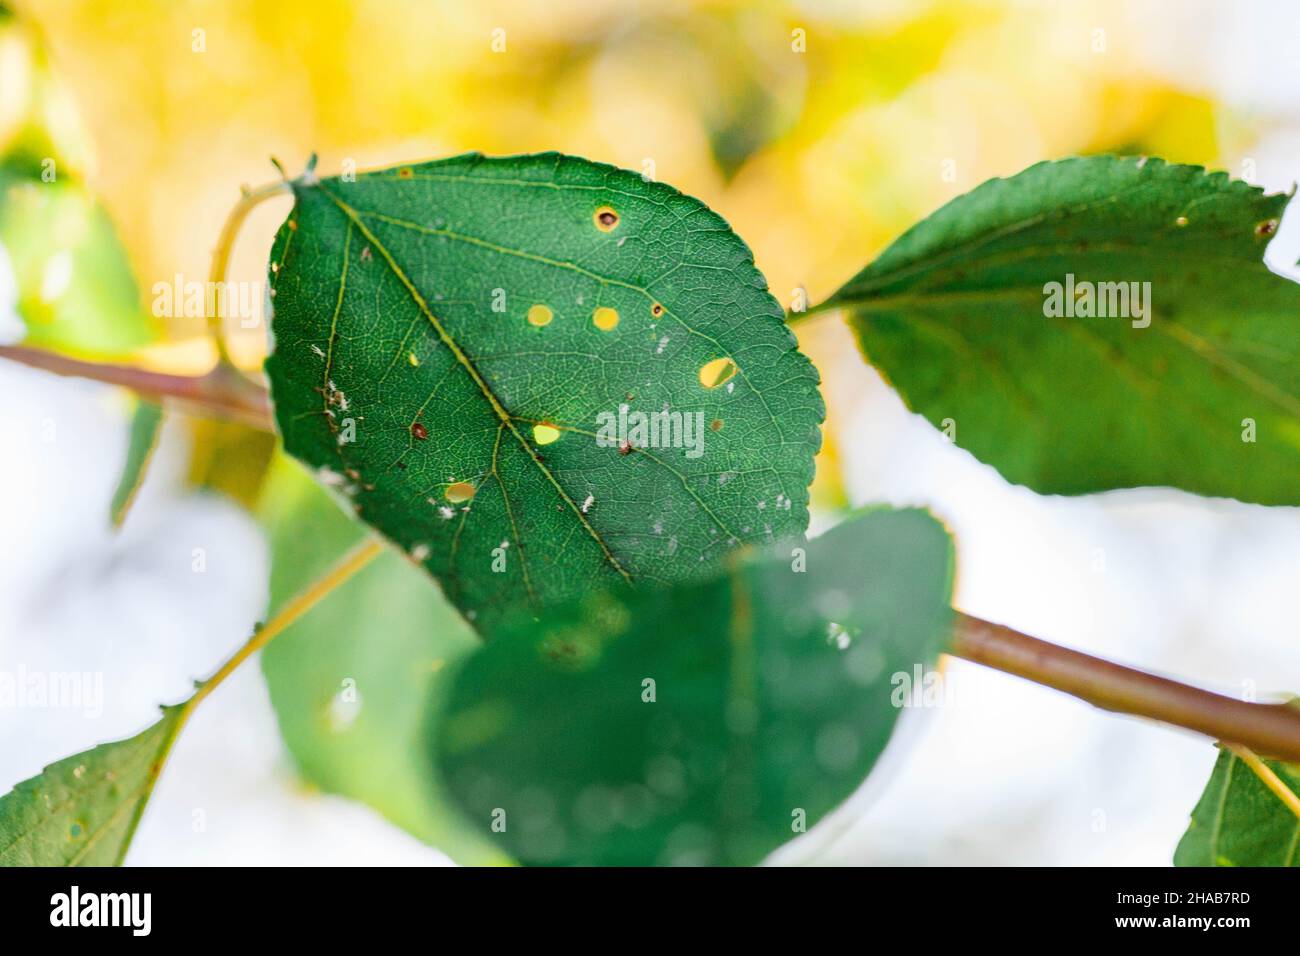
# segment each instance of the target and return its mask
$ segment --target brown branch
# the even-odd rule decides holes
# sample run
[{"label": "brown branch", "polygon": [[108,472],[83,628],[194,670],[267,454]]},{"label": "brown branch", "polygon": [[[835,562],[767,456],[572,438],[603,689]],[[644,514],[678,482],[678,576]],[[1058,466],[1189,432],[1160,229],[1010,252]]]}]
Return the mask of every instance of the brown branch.
[{"label": "brown branch", "polygon": [[0,357],[62,376],[82,378],[120,386],[152,398],[172,398],[184,403],[197,413],[238,422],[265,431],[274,431],[268,392],[228,366],[220,365],[203,376],[186,376],[155,372],[127,365],[83,361],[43,350],[20,346],[0,346]]},{"label": "brown branch", "polygon": [[[1140,716],[1187,729],[1279,759],[1300,763],[1300,709],[1286,704],[1249,703],[1089,656],[959,612],[949,653],[1067,693],[1106,710]],[[204,414],[230,419],[263,430],[274,431],[268,392],[222,363],[204,376],[192,377],[153,372],[126,365],[89,362],[22,346],[0,346],[0,357],[65,376],[79,377],[126,387],[146,396],[177,399]]]},{"label": "brown branch", "polygon": [[1249,703],[1127,667],[1042,641],[1001,625],[959,613],[950,652],[954,655],[1057,689],[1106,710],[1140,716],[1187,729],[1282,760],[1300,761],[1300,708],[1284,704]]}]

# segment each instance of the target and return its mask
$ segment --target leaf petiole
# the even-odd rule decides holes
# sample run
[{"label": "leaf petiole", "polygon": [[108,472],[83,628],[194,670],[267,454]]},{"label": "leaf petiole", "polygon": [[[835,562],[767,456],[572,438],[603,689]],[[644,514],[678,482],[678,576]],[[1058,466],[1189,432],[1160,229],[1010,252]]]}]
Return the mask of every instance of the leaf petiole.
[{"label": "leaf petiole", "polygon": [[250,638],[208,679],[198,684],[194,695],[177,706],[178,710],[154,759],[143,793],[128,829],[118,862],[123,858],[174,743],[197,706],[249,657],[287,629],[331,592],[351,578],[381,552],[383,546],[378,539],[370,538],[360,544],[320,578],[285,604],[270,620],[255,629]]},{"label": "leaf petiole", "polygon": [[[213,256],[209,277],[209,288],[215,288],[225,282],[235,238],[250,212],[262,202],[289,191],[292,187],[288,181],[282,180],[253,189],[245,189],[241,198],[231,210],[221,230]],[[226,366],[233,367],[229,353],[220,311],[214,307],[207,316],[208,328],[218,353],[218,367]]]},{"label": "leaf petiole", "polygon": [[143,796],[135,810],[119,859],[124,855],[174,743],[197,706],[247,659],[292,625],[330,593],[357,573],[382,551],[383,546],[378,539],[370,538],[360,544],[320,578],[290,600],[266,623],[255,628],[248,641],[226,660],[211,677],[197,685],[195,693],[181,704],[153,763]]}]

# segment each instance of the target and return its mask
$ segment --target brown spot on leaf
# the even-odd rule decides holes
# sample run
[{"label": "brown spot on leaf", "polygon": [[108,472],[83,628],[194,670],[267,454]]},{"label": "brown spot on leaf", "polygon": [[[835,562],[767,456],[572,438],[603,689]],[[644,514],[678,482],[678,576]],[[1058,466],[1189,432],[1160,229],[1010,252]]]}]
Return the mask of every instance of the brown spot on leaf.
[{"label": "brown spot on leaf", "polygon": [[601,231],[609,232],[616,228],[620,220],[617,212],[608,206],[602,206],[595,211],[593,218],[596,225]]}]

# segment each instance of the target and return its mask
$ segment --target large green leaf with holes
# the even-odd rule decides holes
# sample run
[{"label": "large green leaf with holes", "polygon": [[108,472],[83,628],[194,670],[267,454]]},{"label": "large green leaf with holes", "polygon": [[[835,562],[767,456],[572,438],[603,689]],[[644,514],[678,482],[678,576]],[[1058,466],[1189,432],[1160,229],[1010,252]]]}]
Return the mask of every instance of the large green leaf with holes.
[{"label": "large green leaf with holes", "polygon": [[558,154],[491,159],[476,154],[351,177],[352,181],[306,177],[294,183],[295,206],[276,239],[271,258],[274,350],[266,365],[285,447],[350,500],[358,516],[422,561],[465,615],[489,631],[509,607],[539,608],[617,581],[671,582],[709,570],[737,543],[772,541],[802,532],[823,410],[816,372],[800,352],[747,248],[722,219],[698,201],[640,175]]},{"label": "large green leaf with holes", "polygon": [[0,866],[113,866],[121,864],[161,769],[182,722],[183,706],[166,707],[160,720],[134,737],[102,745],[56,762],[0,798]]},{"label": "large green leaf with holes", "polygon": [[1239,756],[1225,748],[1221,752],[1202,796],[1193,811],[1189,827],[1176,849],[1174,861],[1177,866],[1257,866],[1290,867],[1300,866],[1300,816],[1293,807],[1300,806],[1300,767],[1274,760],[1262,761],[1268,783]]},{"label": "large green leaf with holes", "polygon": [[897,388],[907,403],[1008,479],[1044,493],[1074,494],[1137,486],[1171,486],[1201,494],[1269,504],[1300,505],[1300,284],[1271,273],[1261,258],[1288,201],[1221,174],[1152,159],[1093,157],[1038,164],[1009,179],[996,179],[951,202],[911,229],[823,305],[844,308],[867,356]]},{"label": "large green leaf with holes", "polygon": [[859,786],[883,750],[906,695],[899,691],[931,665],[950,631],[953,560],[950,540],[942,525],[926,512],[877,510],[855,516],[804,547],[736,561],[708,580],[655,589],[639,588],[592,594],[563,605],[536,623],[523,614],[461,667],[431,739],[439,771],[471,820],[521,861],[543,864],[752,864],[821,819]]}]

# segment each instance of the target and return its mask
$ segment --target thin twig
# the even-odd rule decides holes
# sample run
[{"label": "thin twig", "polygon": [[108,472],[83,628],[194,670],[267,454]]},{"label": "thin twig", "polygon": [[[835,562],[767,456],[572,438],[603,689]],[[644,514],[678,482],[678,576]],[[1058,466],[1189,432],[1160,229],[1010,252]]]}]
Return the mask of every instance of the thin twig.
[{"label": "thin twig", "polygon": [[155,372],[128,365],[85,361],[26,346],[0,346],[0,357],[62,376],[82,378],[125,387],[147,397],[176,399],[209,416],[233,420],[264,431],[274,431],[268,392],[232,368],[220,365],[201,377]]},{"label": "thin twig", "polygon": [[250,639],[222,665],[212,677],[202,683],[195,694],[185,705],[192,709],[246,660],[294,623],[330,593],[352,577],[383,551],[383,545],[377,538],[369,538],[342,559],[329,571],[285,604],[271,620],[255,630]]},{"label": "thin twig", "polygon": [[1246,702],[1106,661],[1034,638],[1002,625],[958,613],[950,653],[1070,694],[1105,710],[1144,717],[1190,730],[1286,761],[1300,761],[1300,708],[1285,704],[1266,704]]},{"label": "thin twig", "polygon": [[122,861],[157,781],[176,740],[198,704],[204,699],[247,659],[288,628],[329,594],[356,574],[382,551],[383,546],[378,539],[370,538],[353,550],[321,577],[289,601],[265,624],[255,629],[251,637],[207,680],[197,685],[195,693],[179,706],[180,710],[150,767],[149,775],[142,789],[142,795],[128,824],[118,864]]}]

